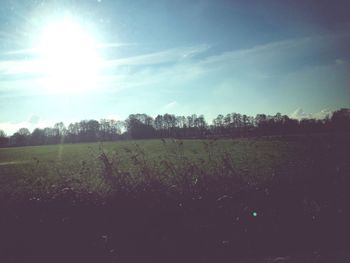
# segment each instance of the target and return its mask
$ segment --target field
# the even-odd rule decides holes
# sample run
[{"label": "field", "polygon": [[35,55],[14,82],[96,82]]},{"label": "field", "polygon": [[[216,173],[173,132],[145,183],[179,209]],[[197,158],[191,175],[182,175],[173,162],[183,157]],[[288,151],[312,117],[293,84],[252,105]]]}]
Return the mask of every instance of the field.
[{"label": "field", "polygon": [[[142,181],[145,177],[145,168],[149,176],[162,178],[163,182],[167,184],[175,183],[177,176],[181,176],[185,169],[192,166],[194,173],[189,175],[194,180],[201,176],[223,176],[227,173],[242,179],[248,183],[258,183],[270,179],[274,175],[276,170],[286,165],[295,159],[295,153],[301,149],[295,149],[296,144],[274,140],[235,139],[237,140],[219,140],[215,141],[191,140],[178,141],[172,140],[152,140],[78,144],[69,144],[12,148],[0,149],[0,156],[1,192],[20,196],[24,192],[30,192],[34,195],[46,193],[62,187],[70,187],[79,192],[84,191],[104,195],[111,190],[104,182],[103,177],[106,168],[100,154],[105,154],[112,167],[112,176],[117,177],[120,172],[129,180],[136,182]],[[223,167],[227,161],[226,165],[231,167]]]},{"label": "field", "polygon": [[258,256],[257,262],[273,262],[271,255],[296,255],[310,251],[304,258],[308,257],[308,262],[317,262],[316,257],[327,258],[327,253],[348,248],[349,234],[347,226],[349,215],[350,140],[348,134],[338,135],[320,135],[208,140],[147,140],[5,148],[0,149],[0,165],[1,229],[2,233],[0,255],[17,262],[30,258],[38,261],[63,262],[98,262],[159,262],[224,262],[238,257],[243,263],[245,257]]}]

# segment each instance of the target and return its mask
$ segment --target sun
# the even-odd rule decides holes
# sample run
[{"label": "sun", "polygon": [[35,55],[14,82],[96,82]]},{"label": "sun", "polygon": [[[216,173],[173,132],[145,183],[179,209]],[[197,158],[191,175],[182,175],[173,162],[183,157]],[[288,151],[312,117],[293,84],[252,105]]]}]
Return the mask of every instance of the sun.
[{"label": "sun", "polygon": [[98,55],[94,38],[85,31],[84,31],[80,24],[68,19],[49,24],[43,29],[38,50],[42,67],[46,77],[46,86],[49,90],[60,93],[61,92],[65,93],[80,92],[95,88],[98,76],[98,71],[100,60]]}]

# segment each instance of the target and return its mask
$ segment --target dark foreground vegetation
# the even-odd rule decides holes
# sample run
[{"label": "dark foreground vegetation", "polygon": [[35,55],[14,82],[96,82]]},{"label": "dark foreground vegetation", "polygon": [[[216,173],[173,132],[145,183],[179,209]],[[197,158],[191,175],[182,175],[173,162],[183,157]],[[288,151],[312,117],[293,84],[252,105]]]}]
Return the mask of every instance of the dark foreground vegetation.
[{"label": "dark foreground vegetation", "polygon": [[[98,155],[101,171],[99,176],[109,190],[106,195],[74,188],[72,182],[64,182],[51,191],[42,191],[40,195],[24,189],[14,195],[2,188],[1,197],[0,232],[0,262],[7,262],[349,262],[350,236],[350,176],[350,135],[346,134],[272,137],[263,140],[284,140],[294,147],[294,157],[272,170],[270,176],[254,180],[248,175],[243,177],[231,157],[224,151],[208,166],[193,162],[183,154],[181,141],[175,141],[175,159],[161,165],[148,161],[142,148],[126,149],[138,173],[144,175],[141,180],[131,180],[130,171],[102,149]],[[207,141],[208,159],[215,154],[212,147],[216,141]],[[11,179],[3,174],[1,184],[10,184]],[[81,171],[88,174],[87,167]]]},{"label": "dark foreground vegetation", "polygon": [[258,113],[255,117],[237,113],[232,113],[225,116],[220,114],[213,121],[209,126],[203,115],[177,116],[170,114],[159,115],[154,118],[146,114],[132,114],[124,121],[119,121],[103,119],[99,122],[96,120],[85,120],[69,124],[67,128],[62,122],[55,124],[54,127],[48,127],[43,129],[37,128],[31,132],[26,128],[19,129],[16,133],[9,137],[6,136],[4,132],[0,130],[0,147],[53,144],[85,142],[110,141],[130,139],[171,138],[199,138],[230,137],[232,138],[254,136],[289,135],[294,134],[333,133],[350,131],[350,109],[340,109],[324,119],[304,119],[300,120],[292,119],[285,115],[278,113],[273,116]]}]

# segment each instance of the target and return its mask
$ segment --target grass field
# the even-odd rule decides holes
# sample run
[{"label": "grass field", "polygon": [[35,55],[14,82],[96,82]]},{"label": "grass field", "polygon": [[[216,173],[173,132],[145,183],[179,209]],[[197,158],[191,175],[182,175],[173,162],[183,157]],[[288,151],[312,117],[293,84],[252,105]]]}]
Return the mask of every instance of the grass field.
[{"label": "grass field", "polygon": [[0,148],[0,192],[14,195],[26,192],[35,195],[51,192],[58,188],[67,187],[81,191],[92,192],[103,195],[112,190],[104,183],[103,176],[106,168],[100,154],[105,153],[111,165],[113,177],[123,173],[126,180],[136,182],[142,181],[148,173],[151,177],[159,177],[165,184],[174,185],[176,180],[175,176],[181,176],[185,173],[194,180],[202,176],[234,176],[241,179],[246,183],[257,184],[270,179],[279,171],[288,165],[293,163],[297,164],[301,161],[300,154],[304,148],[299,142],[273,139],[223,139],[219,140],[159,140],[127,141],[96,143],[70,144],[8,148]]},{"label": "grass field", "polygon": [[7,262],[114,262],[277,262],[278,256],[287,255],[286,262],[348,262],[350,255],[338,251],[348,251],[350,231],[348,224],[350,217],[350,138],[347,134],[337,135],[321,135],[208,140],[154,140],[80,144],[70,144],[0,149],[0,260]]},{"label": "grass field", "polygon": [[259,185],[272,179],[277,175],[287,174],[296,174],[304,172],[317,162],[328,163],[328,168],[337,169],[349,164],[350,148],[345,136],[340,139],[321,136],[297,136],[293,137],[252,139],[189,140],[147,140],[55,145],[8,148],[0,148],[0,193],[17,197],[23,194],[36,196],[41,195],[49,195],[66,188],[82,193],[87,192],[97,194],[101,196],[111,192],[110,183],[105,177],[106,171],[110,177],[122,180],[118,183],[127,184],[131,187],[147,180],[158,180],[167,187],[191,185],[201,179],[213,177],[231,177],[241,184]]}]

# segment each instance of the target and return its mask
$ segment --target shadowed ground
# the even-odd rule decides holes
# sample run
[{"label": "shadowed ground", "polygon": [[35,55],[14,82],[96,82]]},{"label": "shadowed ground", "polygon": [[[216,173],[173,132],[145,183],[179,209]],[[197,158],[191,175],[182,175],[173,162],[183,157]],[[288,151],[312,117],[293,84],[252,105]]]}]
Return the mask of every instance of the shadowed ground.
[{"label": "shadowed ground", "polygon": [[[105,179],[106,166],[96,144],[92,151],[98,156],[93,165],[76,162],[77,167],[71,169],[68,177],[60,168],[45,177],[46,165],[40,170],[41,162],[49,163],[49,154],[43,154],[44,161],[33,160],[30,167],[39,166],[26,174],[13,173],[19,168],[13,164],[0,167],[2,184],[0,255],[7,262],[230,262],[349,262],[350,229],[348,225],[350,217],[349,203],[350,199],[349,189],[350,183],[349,140],[347,136],[327,137],[315,137],[267,138],[257,140],[217,141],[208,146],[198,141],[184,142],[186,152],[183,156],[191,156],[191,161],[181,160],[181,149],[175,149],[179,142],[137,142],[142,146],[139,150],[128,144],[119,147],[125,151],[124,146],[131,149],[130,155],[124,155],[131,160],[125,167],[118,166],[118,155],[113,156],[110,145],[105,146],[106,157],[111,164],[112,177],[122,178],[128,167],[133,167],[128,176],[146,175],[142,180],[118,181],[115,185]],[[173,164],[173,173],[155,162],[156,157],[149,158],[157,151],[147,150],[147,147],[159,147]],[[185,170],[197,175],[190,180],[178,179]],[[16,154],[2,149],[2,161],[10,162],[9,157]],[[29,157],[36,149],[40,152],[44,148],[22,149]],[[231,149],[232,159],[228,160],[224,147]],[[200,160],[196,155],[207,158],[201,171]],[[26,180],[36,176],[35,171],[39,171],[40,181]],[[92,174],[102,182],[99,186],[90,178]],[[198,153],[190,153],[190,145],[196,145]],[[53,187],[46,186],[63,180],[72,179]],[[90,181],[78,187],[84,175]],[[11,194],[8,185],[14,186],[17,194]],[[152,171],[153,177],[147,178],[147,171]],[[66,147],[86,147],[83,145],[70,145]],[[212,167],[206,166],[213,157]],[[143,162],[142,150],[147,161]],[[266,160],[264,164],[259,164],[259,160]],[[187,169],[191,164],[197,168]],[[3,171],[12,171],[12,175]],[[63,151],[62,160],[66,157]]]}]

